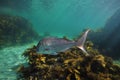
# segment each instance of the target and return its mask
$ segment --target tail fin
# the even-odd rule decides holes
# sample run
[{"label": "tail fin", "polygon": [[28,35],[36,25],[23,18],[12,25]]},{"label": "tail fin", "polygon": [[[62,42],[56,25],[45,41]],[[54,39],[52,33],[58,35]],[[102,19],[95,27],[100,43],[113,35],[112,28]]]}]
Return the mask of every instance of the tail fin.
[{"label": "tail fin", "polygon": [[89,29],[85,31],[85,32],[80,39],[78,39],[77,43],[77,47],[81,49],[84,53],[86,53],[87,56],[88,54],[86,50],[85,50],[84,46],[88,32],[91,30]]}]

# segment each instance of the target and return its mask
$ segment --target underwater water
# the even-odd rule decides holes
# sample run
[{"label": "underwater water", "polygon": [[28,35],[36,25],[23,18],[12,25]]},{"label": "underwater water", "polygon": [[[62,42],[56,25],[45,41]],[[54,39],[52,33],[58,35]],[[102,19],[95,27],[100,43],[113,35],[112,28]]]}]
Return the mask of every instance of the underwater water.
[{"label": "underwater water", "polygon": [[[14,15],[18,15],[22,16],[26,18],[33,23],[34,29],[40,34],[48,33],[56,36],[61,35],[74,36],[79,34],[83,29],[87,28],[94,29],[94,30],[101,27],[104,27],[105,24],[110,17],[119,9],[119,4],[120,6],[119,0],[91,0],[87,1],[83,0],[20,0],[19,3],[11,2],[12,5],[8,5],[6,1],[6,3],[5,7],[2,7],[1,12],[5,12]],[[5,1],[2,2],[5,4]],[[16,0],[12,0],[14,1]]]},{"label": "underwater water", "polygon": [[[48,2],[43,0],[35,0],[31,3],[33,4],[32,8],[33,12],[31,14],[33,18],[32,21],[33,22],[35,23],[35,29],[37,29],[36,31],[40,33],[41,32],[47,32],[51,34],[60,34],[69,36],[73,36],[77,35],[85,28],[97,29],[98,28],[103,27],[106,22],[114,13],[119,7],[119,5],[118,0],[111,1],[107,0],[91,0],[87,1],[83,0],[48,0]],[[41,25],[42,27],[42,28],[40,27]]]},{"label": "underwater water", "polygon": [[[120,1],[118,0],[19,0],[21,1],[14,3],[18,0],[12,0],[11,2],[8,0],[1,0],[0,3],[0,4],[4,4],[0,6],[0,14],[5,14],[16,15],[21,16],[25,18],[31,22],[34,30],[40,35],[47,35],[56,36],[60,37],[65,36],[74,38],[81,33],[84,29],[89,28],[93,30],[95,30],[104,27],[104,26],[109,19],[120,7]],[[0,80],[16,80],[16,74],[12,68],[17,65],[25,62],[25,60],[21,55],[24,51],[25,50],[33,44],[29,43],[31,44],[20,46],[13,47],[15,46],[13,46],[1,49],[0,52]]]}]

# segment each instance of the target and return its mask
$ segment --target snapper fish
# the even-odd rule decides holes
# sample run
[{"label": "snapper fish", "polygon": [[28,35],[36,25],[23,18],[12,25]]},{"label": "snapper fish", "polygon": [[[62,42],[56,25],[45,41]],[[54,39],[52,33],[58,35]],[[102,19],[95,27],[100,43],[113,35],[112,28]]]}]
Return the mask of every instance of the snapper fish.
[{"label": "snapper fish", "polygon": [[51,54],[55,55],[59,52],[63,52],[69,49],[74,46],[75,46],[82,50],[85,54],[85,55],[89,55],[88,54],[84,47],[84,44],[86,40],[87,35],[90,30],[88,30],[90,29],[86,30],[83,34],[77,41],[69,40],[62,38],[51,37],[43,38],[42,41],[41,39],[37,45],[37,52],[40,53],[47,54]]}]

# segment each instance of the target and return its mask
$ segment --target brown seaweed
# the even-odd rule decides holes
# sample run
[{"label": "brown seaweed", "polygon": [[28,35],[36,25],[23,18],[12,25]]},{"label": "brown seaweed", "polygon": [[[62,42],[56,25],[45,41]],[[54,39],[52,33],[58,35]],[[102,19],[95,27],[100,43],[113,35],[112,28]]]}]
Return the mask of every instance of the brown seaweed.
[{"label": "brown seaweed", "polygon": [[33,47],[26,50],[23,54],[28,61],[29,66],[25,67],[24,65],[20,66],[18,70],[19,76],[18,80],[119,80],[120,78],[120,67],[114,64],[112,58],[105,56],[104,56],[97,51],[97,50],[92,48],[92,44],[93,45],[89,40],[87,43],[86,41],[86,46],[85,46],[87,50],[90,55],[89,56],[85,56],[82,52],[81,50],[76,47],[74,47],[64,52],[61,52],[56,55],[46,54],[38,54],[36,51],[36,46],[33,46]]}]

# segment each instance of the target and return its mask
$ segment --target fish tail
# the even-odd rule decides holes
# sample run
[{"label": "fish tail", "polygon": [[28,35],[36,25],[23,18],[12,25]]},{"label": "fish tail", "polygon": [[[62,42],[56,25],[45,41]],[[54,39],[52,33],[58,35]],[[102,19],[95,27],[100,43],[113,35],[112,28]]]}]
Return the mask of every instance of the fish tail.
[{"label": "fish tail", "polygon": [[78,39],[77,43],[77,47],[83,51],[86,55],[89,55],[85,49],[84,46],[86,39],[87,36],[89,31],[91,30],[89,29],[85,31],[85,32],[80,39]]}]

